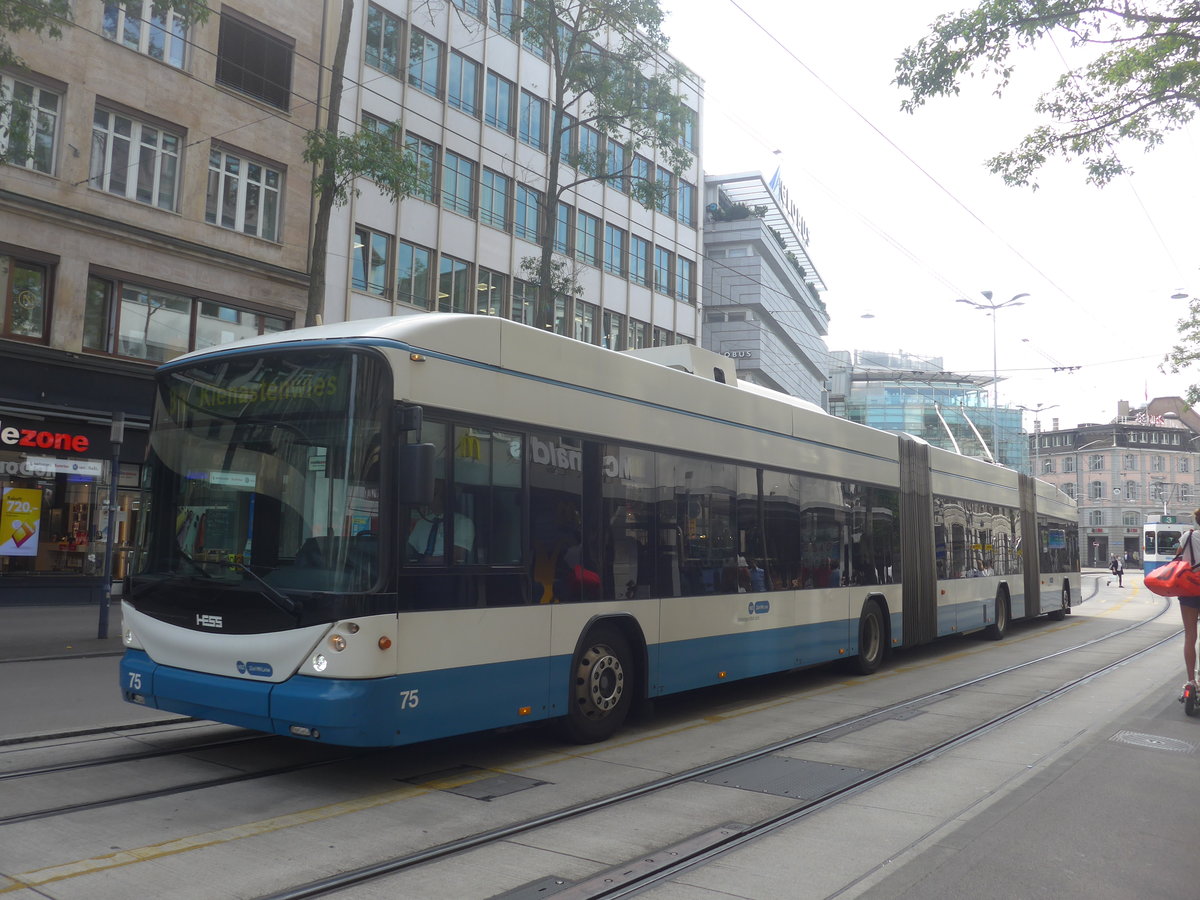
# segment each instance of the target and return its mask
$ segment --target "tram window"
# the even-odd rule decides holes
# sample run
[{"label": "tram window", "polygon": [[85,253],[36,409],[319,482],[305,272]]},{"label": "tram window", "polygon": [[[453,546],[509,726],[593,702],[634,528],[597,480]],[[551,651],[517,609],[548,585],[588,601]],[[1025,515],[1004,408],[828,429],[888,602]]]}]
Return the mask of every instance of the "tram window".
[{"label": "tram window", "polygon": [[770,559],[765,549],[765,504],[760,504],[759,469],[742,466],[736,470],[737,488],[736,504],[738,563],[745,561],[745,566],[738,565],[738,590],[749,592],[761,592],[773,588],[775,561]]},{"label": "tram window", "polygon": [[669,596],[677,596],[679,579],[679,547],[673,532],[664,539],[661,555],[657,551],[654,494],[654,453],[608,444],[603,448],[601,462],[602,492],[603,563],[601,568],[602,596],[606,599],[631,599],[651,596],[658,572],[661,568],[660,582],[670,587]]},{"label": "tram window", "polygon": [[461,516],[469,520],[473,540],[469,546],[463,541],[461,561],[470,564],[517,565],[521,560],[521,441],[518,435],[459,425],[454,428],[453,474],[454,478],[454,507],[457,519]]},{"label": "tram window", "polygon": [[803,565],[800,586],[816,588],[835,587],[843,584],[845,575],[842,540],[846,519],[846,514],[841,484],[828,479],[805,475],[793,476],[797,480],[800,506]]},{"label": "tram window", "polygon": [[[535,601],[545,603],[600,599],[599,565],[591,549],[595,536],[591,527],[585,541],[584,479],[585,457],[583,442],[573,437],[551,434],[530,434],[528,441],[530,492],[530,524],[533,547],[533,573]],[[589,463],[596,464],[595,452],[586,454]]]},{"label": "tram window", "polygon": [[763,555],[766,561],[765,568],[767,589],[799,588],[805,586],[802,548],[804,543],[801,531],[801,516],[799,502],[799,476],[772,470],[763,470],[762,501]]},{"label": "tram window", "polygon": [[667,454],[658,454],[658,481],[661,488],[660,517],[671,516],[672,511],[662,511],[661,506],[673,507],[674,519],[681,532],[683,557],[680,568],[680,589],[683,596],[737,592],[738,554],[735,540],[734,499],[736,488],[736,466]]}]

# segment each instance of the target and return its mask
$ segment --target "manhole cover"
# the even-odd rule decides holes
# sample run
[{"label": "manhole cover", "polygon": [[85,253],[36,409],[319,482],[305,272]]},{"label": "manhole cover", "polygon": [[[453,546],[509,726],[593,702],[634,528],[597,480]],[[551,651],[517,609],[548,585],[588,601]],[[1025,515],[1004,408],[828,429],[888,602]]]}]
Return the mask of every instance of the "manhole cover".
[{"label": "manhole cover", "polygon": [[1127,731],[1120,731],[1109,739],[1113,741],[1150,749],[1164,750],[1179,753],[1195,753],[1196,747],[1185,741],[1159,736]]}]

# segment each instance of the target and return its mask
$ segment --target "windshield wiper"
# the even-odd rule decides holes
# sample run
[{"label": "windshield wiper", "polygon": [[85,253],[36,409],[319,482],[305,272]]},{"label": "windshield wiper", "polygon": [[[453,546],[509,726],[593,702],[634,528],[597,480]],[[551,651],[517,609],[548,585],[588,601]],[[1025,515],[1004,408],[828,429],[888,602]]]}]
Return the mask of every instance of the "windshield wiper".
[{"label": "windshield wiper", "polygon": [[299,622],[301,608],[299,603],[281,592],[267,582],[248,566],[235,560],[230,560],[228,564],[251,576],[263,589],[264,594],[276,607],[294,617]]}]

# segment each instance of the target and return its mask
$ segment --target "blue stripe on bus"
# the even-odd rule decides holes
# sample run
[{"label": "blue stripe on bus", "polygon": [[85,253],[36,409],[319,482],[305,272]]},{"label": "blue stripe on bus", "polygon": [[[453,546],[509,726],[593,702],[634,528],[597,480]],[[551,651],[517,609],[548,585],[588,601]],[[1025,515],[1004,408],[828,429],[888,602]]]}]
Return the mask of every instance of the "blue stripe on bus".
[{"label": "blue stripe on bus", "polygon": [[[149,707],[286,736],[294,725],[319,732],[321,742],[351,746],[384,746],[405,744],[565,715],[569,699],[571,654],[366,679],[329,679],[298,674],[279,684],[189,671],[155,663],[143,650],[127,650],[121,662],[121,684],[127,700],[139,693]],[[647,692],[652,697],[853,657],[857,654],[857,621],[844,620],[663,643],[648,648]],[[991,604],[976,600],[939,608],[938,636],[984,628],[984,612]],[[902,642],[902,613],[890,615],[893,647]],[[1023,608],[1014,596],[1014,609]]]}]

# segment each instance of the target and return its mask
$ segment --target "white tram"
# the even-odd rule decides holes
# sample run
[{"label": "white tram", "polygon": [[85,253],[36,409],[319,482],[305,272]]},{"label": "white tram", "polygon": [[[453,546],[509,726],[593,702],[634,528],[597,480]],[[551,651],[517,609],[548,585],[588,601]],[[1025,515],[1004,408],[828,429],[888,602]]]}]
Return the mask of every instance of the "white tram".
[{"label": "white tram", "polygon": [[131,702],[270,732],[345,745],[396,745],[541,719],[558,718],[576,741],[600,740],[618,729],[632,702],[725,681],[845,659],[871,673],[890,650],[976,630],[1002,638],[1010,619],[1065,615],[1080,598],[1075,505],[1048,485],[1012,471],[839,419],[795,398],[738,383],[730,360],[686,345],[618,354],[501,319],[443,314],[345,323],[276,334],[186,355],[160,368],[146,473],[148,498],[136,565],[124,595],[123,694]]}]

